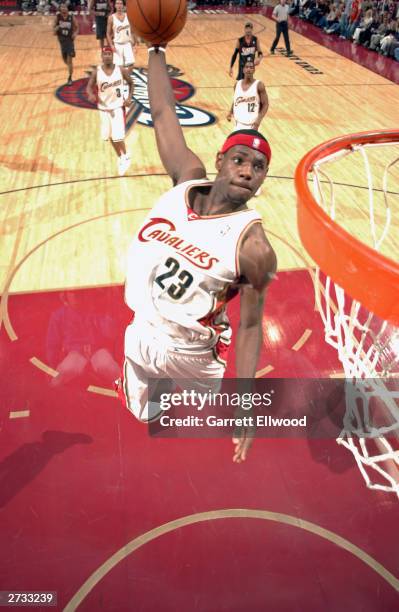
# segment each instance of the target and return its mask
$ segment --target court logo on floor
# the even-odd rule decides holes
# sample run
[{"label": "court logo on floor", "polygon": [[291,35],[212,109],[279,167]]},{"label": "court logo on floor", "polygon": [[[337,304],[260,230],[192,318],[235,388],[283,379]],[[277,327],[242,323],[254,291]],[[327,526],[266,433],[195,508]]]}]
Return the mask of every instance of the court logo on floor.
[{"label": "court logo on floor", "polygon": [[[176,112],[180,125],[184,127],[190,127],[210,125],[216,121],[216,117],[212,114],[199,108],[182,104],[196,93],[192,84],[177,78],[183,74],[178,68],[168,65],[168,70],[176,101]],[[131,73],[134,83],[134,92],[132,98],[133,104],[127,110],[126,124],[127,130],[136,122],[146,126],[153,127],[149,104],[147,82],[147,68],[134,68]],[[86,92],[88,77],[75,80],[71,86],[64,85],[58,88],[55,93],[59,100],[67,104],[81,108],[96,109],[95,105],[88,100]]]}]

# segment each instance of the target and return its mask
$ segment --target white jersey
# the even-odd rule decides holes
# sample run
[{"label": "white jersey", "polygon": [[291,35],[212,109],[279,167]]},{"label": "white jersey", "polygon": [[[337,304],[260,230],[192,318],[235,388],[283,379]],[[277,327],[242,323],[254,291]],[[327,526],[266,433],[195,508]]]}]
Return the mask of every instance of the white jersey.
[{"label": "white jersey", "polygon": [[245,125],[251,126],[256,120],[259,114],[260,102],[260,97],[258,91],[258,85],[259,81],[256,79],[246,91],[242,88],[243,80],[237,82],[235,87],[233,103],[233,113],[235,121]]},{"label": "white jersey", "polygon": [[120,67],[115,65],[113,71],[109,76],[105,73],[101,66],[97,67],[98,106],[100,110],[110,111],[123,106],[124,102],[123,94],[124,88],[124,79]]},{"label": "white jersey", "polygon": [[113,41],[116,44],[125,44],[131,42],[130,28],[130,24],[127,16],[125,12],[122,22],[117,16],[115,12],[112,16],[113,36],[114,36]]},{"label": "white jersey", "polygon": [[215,346],[219,339],[228,342],[231,335],[231,331],[225,311],[226,302],[237,293],[240,274],[238,267],[238,252],[242,237],[251,224],[261,222],[261,216],[254,210],[245,210],[229,214],[200,217],[189,208],[188,192],[191,188],[202,185],[209,188],[210,184],[208,180],[197,180],[183,183],[173,188],[161,197],[143,223],[129,250],[125,298],[127,304],[135,313],[135,323],[144,328],[150,324],[165,340],[170,346],[183,348],[187,350],[201,350]]}]

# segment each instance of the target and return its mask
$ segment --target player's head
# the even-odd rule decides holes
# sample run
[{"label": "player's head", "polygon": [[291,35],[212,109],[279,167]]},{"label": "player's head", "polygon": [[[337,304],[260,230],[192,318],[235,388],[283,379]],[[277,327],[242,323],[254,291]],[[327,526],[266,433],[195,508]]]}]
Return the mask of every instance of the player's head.
[{"label": "player's head", "polygon": [[115,8],[116,12],[120,13],[123,12],[124,8],[123,0],[116,0],[115,3]]},{"label": "player's head", "polygon": [[244,77],[246,77],[251,78],[253,75],[255,71],[255,65],[253,60],[252,59],[248,59],[243,68]]},{"label": "player's head", "polygon": [[102,60],[104,65],[109,66],[113,64],[113,51],[111,47],[109,46],[104,46],[102,49]]},{"label": "player's head", "polygon": [[223,195],[232,205],[233,209],[243,205],[253,196],[266,178],[271,158],[271,150],[269,144],[264,136],[256,130],[247,129],[234,132],[228,136],[216,157],[216,167],[218,174],[215,181]]},{"label": "player's head", "polygon": [[61,3],[59,7],[60,14],[65,17],[66,16],[68,15],[68,8],[66,4],[65,3]]},{"label": "player's head", "polygon": [[251,22],[247,22],[245,25],[245,35],[248,36],[252,36],[253,32],[253,24]]}]

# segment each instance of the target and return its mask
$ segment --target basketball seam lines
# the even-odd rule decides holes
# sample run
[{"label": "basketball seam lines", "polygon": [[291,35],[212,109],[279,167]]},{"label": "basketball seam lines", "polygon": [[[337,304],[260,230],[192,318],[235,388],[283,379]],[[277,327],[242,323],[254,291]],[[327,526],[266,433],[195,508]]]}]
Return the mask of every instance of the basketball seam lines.
[{"label": "basketball seam lines", "polygon": [[141,7],[140,0],[136,0],[136,4],[144,20],[150,28],[152,30],[149,32],[143,32],[143,34],[150,34],[156,32],[156,30],[155,30],[147,19],[145,14],[144,14],[142,9]]},{"label": "basketball seam lines", "polygon": [[[158,36],[161,37],[170,29],[176,20],[180,12],[181,0],[179,0],[179,2],[177,10],[175,15],[173,19],[169,24]],[[162,38],[161,41],[162,43]]]}]

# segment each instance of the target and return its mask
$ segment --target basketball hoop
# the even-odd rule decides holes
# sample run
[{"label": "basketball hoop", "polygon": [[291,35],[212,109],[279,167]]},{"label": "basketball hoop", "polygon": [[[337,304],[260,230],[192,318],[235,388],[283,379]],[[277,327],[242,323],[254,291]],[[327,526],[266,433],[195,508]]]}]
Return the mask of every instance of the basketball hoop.
[{"label": "basketball hoop", "polygon": [[[337,441],[351,451],[369,488],[396,493],[399,498],[399,264],[390,257],[392,247],[390,231],[393,203],[399,215],[399,193],[388,190],[394,175],[398,186],[399,131],[380,131],[348,135],[330,140],[316,147],[304,156],[296,170],[295,177],[298,205],[298,228],[303,245],[317,265],[314,279],[316,304],[324,324],[326,342],[336,349],[346,378],[346,410],[342,432]],[[350,178],[351,185],[341,182],[346,173]],[[310,188],[310,177],[313,182],[313,194]],[[349,216],[356,216],[356,224]]]}]

